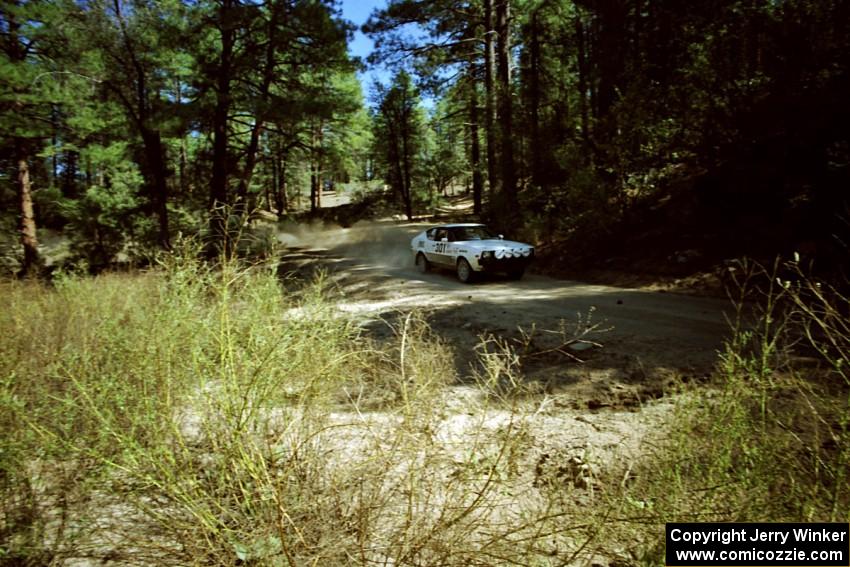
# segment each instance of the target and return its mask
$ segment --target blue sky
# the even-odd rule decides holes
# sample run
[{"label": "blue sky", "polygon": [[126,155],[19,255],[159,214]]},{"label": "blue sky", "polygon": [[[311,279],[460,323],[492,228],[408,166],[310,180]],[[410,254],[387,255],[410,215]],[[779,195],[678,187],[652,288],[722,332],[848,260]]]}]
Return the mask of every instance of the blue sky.
[{"label": "blue sky", "polygon": [[[364,59],[370,54],[373,48],[373,42],[358,29],[367,21],[374,9],[386,6],[386,0],[342,0],[341,5],[343,17],[353,23],[358,28],[354,35],[353,41],[349,43],[349,49],[351,53]],[[368,97],[371,83],[376,78],[385,82],[389,81],[390,75],[385,69],[370,69],[360,75],[364,95]]]}]

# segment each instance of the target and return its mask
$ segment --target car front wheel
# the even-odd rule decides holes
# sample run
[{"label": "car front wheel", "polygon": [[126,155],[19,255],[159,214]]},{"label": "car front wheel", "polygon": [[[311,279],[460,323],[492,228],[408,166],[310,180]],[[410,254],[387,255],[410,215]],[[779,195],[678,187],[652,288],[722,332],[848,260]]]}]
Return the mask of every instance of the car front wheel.
[{"label": "car front wheel", "polygon": [[473,280],[474,276],[474,272],[466,259],[460,258],[457,263],[456,269],[457,279],[463,283],[469,283]]},{"label": "car front wheel", "polygon": [[430,271],[430,264],[424,254],[420,252],[416,257],[415,262],[418,272],[423,274]]}]

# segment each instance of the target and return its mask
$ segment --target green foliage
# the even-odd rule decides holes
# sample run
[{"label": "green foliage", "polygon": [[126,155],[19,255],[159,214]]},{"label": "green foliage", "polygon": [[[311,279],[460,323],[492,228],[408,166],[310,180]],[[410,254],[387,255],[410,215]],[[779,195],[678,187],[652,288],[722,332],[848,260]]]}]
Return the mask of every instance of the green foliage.
[{"label": "green foliage", "polygon": [[458,112],[447,100],[443,100],[433,111],[428,122],[422,152],[422,166],[428,183],[429,193],[438,194],[445,192],[450,186],[463,183],[466,172],[466,156],[464,151],[462,113],[458,119]]},{"label": "green foliage", "polygon": [[[666,193],[684,178],[704,177],[697,199],[708,207],[726,203],[724,214],[732,217],[760,214],[767,208],[801,220],[804,231],[826,245],[832,234],[843,230],[835,212],[845,208],[849,161],[845,151],[847,117],[839,101],[848,98],[848,47],[845,9],[839,5],[804,1],[785,3],[729,1],[700,5],[656,1],[605,3],[565,0],[516,0],[508,3],[513,14],[510,38],[518,58],[508,96],[514,115],[510,140],[518,158],[517,167],[526,221],[547,226],[547,237],[564,237],[578,226],[583,231],[612,226],[643,202]],[[500,32],[485,29],[481,2],[470,5],[449,0],[397,1],[374,13],[364,29],[376,39],[375,60],[405,65],[418,71],[417,84],[430,89],[460,112],[473,84],[485,83],[475,117],[488,144],[500,146],[497,122],[508,116],[501,91],[485,81],[488,61],[483,38]],[[496,187],[504,154],[501,147],[487,148],[491,189]],[[468,175],[472,169],[471,152],[463,165]],[[831,230],[815,227],[827,216]],[[796,200],[810,202],[806,207],[787,206]],[[497,113],[487,103],[502,100]]]},{"label": "green foliage", "polygon": [[[13,203],[15,156],[25,150],[38,206],[36,222],[81,233],[73,235],[83,255],[97,257],[94,263],[105,263],[129,242],[147,246],[152,242],[167,247],[171,233],[199,228],[197,219],[210,204],[210,185],[217,163],[223,164],[224,203],[247,198],[251,203],[286,208],[285,194],[304,190],[304,165],[320,156],[326,178],[345,180],[362,177],[370,126],[345,42],[350,28],[327,3],[279,1],[258,5],[231,2],[187,3],[178,1],[152,2],[134,1],[116,3],[97,1],[81,4],[32,1],[3,3],[3,26],[14,33],[4,35],[0,64],[3,71],[0,86],[0,146],[4,175],[0,177],[4,205]],[[216,105],[223,31],[234,25],[236,57],[227,62],[226,79],[229,91],[223,122],[216,126],[211,119]],[[324,147],[312,149],[311,130],[316,122],[323,122],[328,136]],[[123,144],[121,159],[135,164],[118,167],[103,151]],[[217,131],[227,138],[223,150],[214,146]],[[131,179],[130,169],[141,177]]]},{"label": "green foliage", "polygon": [[100,172],[98,183],[91,185],[78,198],[61,200],[58,207],[68,223],[74,253],[91,267],[100,269],[114,263],[117,253],[124,252],[135,258],[152,241],[152,223],[147,219],[138,215],[140,203],[139,194],[143,181],[138,169],[126,157],[126,144],[117,143],[107,147],[89,146],[82,155],[97,167]]},{"label": "green foliage", "polygon": [[[145,511],[144,492],[154,485],[163,490],[159,495],[181,503],[179,524],[171,525],[176,536],[194,514],[202,530],[213,529],[227,546],[228,521],[187,501],[203,471],[189,465],[195,428],[186,403],[211,410],[197,432],[209,441],[242,450],[239,439],[263,410],[293,397],[317,395],[332,384],[322,381],[352,359],[341,346],[351,332],[346,325],[320,316],[321,307],[306,300],[302,308],[315,316],[283,322],[278,312],[281,305],[280,288],[270,271],[233,271],[233,266],[216,273],[188,258],[166,258],[167,272],[146,277],[113,275],[94,279],[62,276],[54,290],[6,283],[1,326],[16,335],[0,347],[3,443],[0,453],[0,478],[4,507],[0,525],[6,554],[23,559],[49,556],[56,560],[90,549],[80,542],[90,528],[93,500],[108,496],[101,490],[122,478],[128,482],[126,496]],[[56,526],[53,513],[74,515],[74,523]],[[18,369],[29,368],[39,377],[21,381]],[[26,353],[21,347],[34,339],[42,347]],[[244,404],[262,398],[266,406]],[[184,253],[195,254],[194,248],[186,246]]]},{"label": "green foliage", "polygon": [[[765,267],[748,262],[736,266],[730,286],[736,310],[731,322],[732,332],[720,355],[717,382],[708,388],[686,393],[673,418],[671,430],[650,469],[636,471],[637,480],[628,492],[630,499],[651,505],[647,516],[656,522],[685,521],[735,521],[842,522],[848,520],[850,453],[847,441],[850,430],[850,387],[845,370],[849,332],[840,313],[849,308],[848,298],[835,289],[807,274],[798,260]],[[661,537],[655,536],[656,547],[649,546],[650,561],[662,561]],[[816,353],[818,364],[800,364],[807,358],[800,353]]]},{"label": "green foliage", "polygon": [[366,176],[365,165],[372,147],[373,140],[372,121],[365,107],[360,82],[353,72],[335,74],[323,87],[334,111],[324,121],[321,152],[325,179],[347,182],[354,179],[365,180]]},{"label": "green foliage", "polygon": [[377,163],[387,183],[392,189],[397,200],[409,219],[413,219],[414,203],[423,196],[430,193],[425,175],[427,171],[424,162],[426,155],[425,143],[426,125],[425,116],[418,93],[410,75],[402,70],[394,76],[392,84],[388,88],[376,83],[374,95],[378,110],[375,120],[375,154]]},{"label": "green foliage", "polygon": [[[122,143],[143,181],[135,193],[135,215],[158,220],[158,244],[167,247],[168,234],[188,226],[168,227],[173,213],[198,219],[211,204],[211,180],[222,180],[223,201],[248,200],[248,205],[287,209],[290,195],[307,193],[311,180],[345,182],[382,176],[412,208],[436,201],[443,187],[473,179],[472,132],[477,132],[478,174],[488,171],[495,189],[504,155],[497,129],[509,105],[513,114],[510,138],[526,220],[553,237],[584,227],[609,227],[647,197],[662,193],[684,177],[705,175],[707,188],[698,195],[700,202],[737,202],[742,215],[766,202],[780,214],[803,217],[800,223],[821,242],[840,232],[835,212],[844,209],[848,166],[846,114],[848,52],[846,21],[838,4],[728,0],[703,6],[652,1],[608,4],[569,0],[513,0],[510,30],[512,82],[509,88],[486,86],[485,41],[499,30],[485,30],[484,2],[395,0],[373,14],[364,29],[377,41],[373,59],[417,72],[408,82],[435,99],[433,117],[420,108],[410,115],[409,174],[393,171],[385,112],[368,116],[346,43],[351,29],[329,3],[280,0],[258,4],[226,0],[203,2],[53,2],[30,0],[2,3],[3,40],[0,55],[0,193],[5,210],[14,211],[15,154],[26,154],[37,202],[48,226],[61,227],[52,201],[82,198],[105,172],[91,156],[93,148]],[[232,33],[230,55],[223,60],[225,35]]]}]

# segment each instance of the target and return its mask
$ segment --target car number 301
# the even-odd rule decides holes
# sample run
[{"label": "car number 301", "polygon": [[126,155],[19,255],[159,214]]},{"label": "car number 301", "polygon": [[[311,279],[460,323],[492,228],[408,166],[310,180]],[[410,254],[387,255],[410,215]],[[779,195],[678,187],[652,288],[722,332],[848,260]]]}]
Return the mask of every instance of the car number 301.
[{"label": "car number 301", "polygon": [[520,279],[534,256],[534,247],[529,244],[508,240],[479,223],[451,223],[431,227],[414,236],[411,241],[411,247],[414,254],[415,264],[420,273],[425,273],[434,268],[453,269],[460,281],[465,283],[474,280],[477,272],[499,272],[507,274],[511,279]]}]

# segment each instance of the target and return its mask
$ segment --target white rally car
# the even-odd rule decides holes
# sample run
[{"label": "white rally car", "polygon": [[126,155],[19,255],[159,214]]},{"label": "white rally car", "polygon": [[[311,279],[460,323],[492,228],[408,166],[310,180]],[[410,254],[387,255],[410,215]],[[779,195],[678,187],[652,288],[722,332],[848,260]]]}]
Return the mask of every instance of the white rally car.
[{"label": "white rally car", "polygon": [[506,240],[500,235],[496,234],[483,224],[464,223],[440,225],[428,229],[413,237],[411,244],[417,268],[422,274],[434,267],[454,269],[460,282],[470,282],[478,272],[502,272],[514,279],[520,279],[534,256],[534,247],[528,244]]}]

